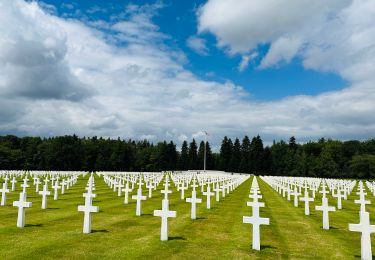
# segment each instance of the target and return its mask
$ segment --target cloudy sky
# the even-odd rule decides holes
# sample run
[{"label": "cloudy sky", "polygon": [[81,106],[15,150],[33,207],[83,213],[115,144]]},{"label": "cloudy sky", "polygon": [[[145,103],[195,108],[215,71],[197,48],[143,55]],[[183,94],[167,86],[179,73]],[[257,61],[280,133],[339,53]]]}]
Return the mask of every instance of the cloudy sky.
[{"label": "cloudy sky", "polygon": [[297,136],[298,141],[316,140],[321,137],[344,139],[363,139],[375,137],[375,0],[241,0],[231,1],[223,0],[191,1],[170,0],[160,1],[103,1],[99,0],[73,1],[46,0],[42,1],[0,0],[0,134],[47,136],[71,134],[142,139],[146,138],[154,142],[165,139],[179,142],[193,138],[202,139],[202,131],[206,130],[212,143],[217,146],[224,135],[235,137],[260,134],[266,142]]}]

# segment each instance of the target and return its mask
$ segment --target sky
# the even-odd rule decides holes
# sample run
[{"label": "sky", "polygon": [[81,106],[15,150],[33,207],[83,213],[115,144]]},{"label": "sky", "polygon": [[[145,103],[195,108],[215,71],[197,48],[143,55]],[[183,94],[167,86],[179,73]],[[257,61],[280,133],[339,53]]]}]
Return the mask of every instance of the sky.
[{"label": "sky", "polygon": [[238,137],[260,135],[266,143],[295,136],[300,143],[324,137],[345,140],[374,138],[375,124],[375,0],[242,0],[230,1],[222,0],[188,1],[173,0],[155,1],[108,1],[92,0],[68,1],[46,0],[42,1],[0,0],[0,134],[51,136],[71,134],[117,138],[147,139],[151,141],[172,140],[179,144],[184,140],[203,139],[204,131],[209,132],[208,140],[217,148],[223,136]]}]

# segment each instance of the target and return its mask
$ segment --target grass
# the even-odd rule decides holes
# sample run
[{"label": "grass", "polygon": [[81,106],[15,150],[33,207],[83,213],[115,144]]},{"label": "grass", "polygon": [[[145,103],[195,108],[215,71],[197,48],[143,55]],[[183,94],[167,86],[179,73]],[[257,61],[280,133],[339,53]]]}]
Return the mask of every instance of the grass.
[{"label": "grass", "polygon": [[[349,259],[360,258],[360,233],[348,232],[348,223],[359,223],[359,205],[354,204],[356,188],[347,201],[343,201],[343,210],[330,213],[331,230],[322,230],[322,213],[314,210],[315,205],[322,204],[319,195],[311,206],[311,216],[305,216],[302,202],[295,209],[292,201],[288,201],[280,195],[264,182],[258,179],[266,207],[260,210],[261,217],[270,217],[270,226],[261,226],[261,251],[251,250],[251,225],[242,223],[242,216],[251,214],[251,208],[247,206],[251,178],[217,204],[212,197],[210,211],[205,206],[205,199],[198,188],[198,196],[204,200],[197,207],[197,220],[190,220],[190,204],[182,201],[175,187],[170,195],[170,210],[177,210],[177,218],[169,220],[169,241],[160,241],[160,217],[153,217],[153,210],[161,208],[162,195],[160,191],[162,185],[158,186],[158,191],[154,191],[153,198],[142,202],[142,217],[135,216],[135,201],[130,199],[128,205],[123,205],[123,196],[119,197],[96,175],[96,197],[93,204],[100,207],[100,212],[92,215],[92,234],[82,234],[83,213],[77,211],[77,206],[84,203],[83,193],[88,178],[88,174],[63,195],[59,195],[59,201],[54,201],[51,195],[48,199],[48,209],[41,210],[41,196],[36,194],[34,187],[28,189],[28,201],[33,202],[33,207],[26,210],[26,227],[22,229],[16,227],[17,208],[10,205],[14,200],[18,200],[21,182],[17,182],[17,191],[8,194],[7,206],[0,207],[0,259],[96,259],[100,258],[117,259],[186,259],[190,258],[211,259]],[[375,205],[367,205],[367,210],[373,215]],[[329,197],[329,205],[335,205],[337,200]],[[373,200],[373,196],[369,192],[367,199]],[[192,192],[188,191],[184,196],[189,197]],[[149,193],[144,189],[143,196]]]}]

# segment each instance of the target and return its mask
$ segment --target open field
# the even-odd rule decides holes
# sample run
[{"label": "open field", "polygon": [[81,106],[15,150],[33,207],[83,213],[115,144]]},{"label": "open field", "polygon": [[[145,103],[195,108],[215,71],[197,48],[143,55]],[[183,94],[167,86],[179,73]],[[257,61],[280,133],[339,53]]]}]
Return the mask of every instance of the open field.
[{"label": "open field", "polygon": [[[162,184],[153,193],[153,198],[142,202],[142,217],[135,216],[135,201],[130,199],[129,205],[123,205],[123,196],[119,197],[104,183],[103,179],[95,175],[96,191],[97,197],[93,201],[93,205],[99,206],[101,212],[92,214],[92,222],[93,234],[82,234],[83,213],[77,211],[77,206],[84,204],[83,194],[89,175],[80,178],[77,183],[56,201],[49,195],[47,210],[41,210],[41,196],[36,194],[34,186],[28,187],[28,200],[33,203],[32,208],[26,210],[26,225],[24,229],[16,228],[17,208],[10,205],[17,199],[20,191],[20,180],[17,184],[17,190],[8,194],[7,206],[0,207],[0,259],[17,259],[21,258],[34,259],[91,259],[95,258],[172,259],[198,258],[203,259],[240,259],[253,258],[286,259],[352,259],[360,257],[360,233],[348,231],[348,223],[359,223],[359,205],[354,203],[356,187],[343,205],[343,209],[329,214],[331,230],[322,230],[322,213],[315,211],[315,205],[321,205],[320,193],[311,205],[311,216],[304,216],[303,203],[299,202],[299,208],[294,208],[292,201],[288,201],[273,190],[265,182],[257,178],[266,208],[261,208],[260,216],[270,218],[270,226],[261,226],[261,250],[258,252],[251,249],[252,226],[242,223],[242,216],[251,215],[251,208],[246,206],[252,177],[217,204],[212,197],[212,209],[206,209],[205,198],[198,187],[198,196],[204,200],[197,207],[197,220],[190,220],[190,204],[182,201],[174,186],[170,195],[170,210],[177,210],[177,218],[169,220],[169,241],[160,241],[160,217],[153,217],[153,210],[161,208],[162,195],[160,191]],[[371,215],[375,208],[368,204],[366,208]],[[330,205],[336,205],[336,200],[329,196]],[[367,199],[373,200],[373,196],[368,192]],[[188,190],[185,197],[189,197],[192,191]],[[142,194],[148,194],[146,188]]]}]

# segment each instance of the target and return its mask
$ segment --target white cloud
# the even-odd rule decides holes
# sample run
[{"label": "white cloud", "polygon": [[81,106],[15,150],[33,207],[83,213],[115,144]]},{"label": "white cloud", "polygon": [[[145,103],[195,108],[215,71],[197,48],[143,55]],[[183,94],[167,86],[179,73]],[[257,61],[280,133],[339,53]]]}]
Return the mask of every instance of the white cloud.
[{"label": "white cloud", "polygon": [[186,43],[188,47],[197,53],[203,56],[207,56],[209,52],[208,48],[207,48],[205,40],[196,36],[191,36],[187,39]]},{"label": "white cloud", "polygon": [[[271,102],[254,102],[246,99],[248,93],[238,86],[230,82],[222,83],[202,80],[184,68],[184,54],[163,44],[166,38],[152,22],[153,6],[128,8],[126,18],[118,18],[106,25],[111,34],[105,33],[85,23],[72,19],[65,19],[47,14],[35,3],[27,3],[19,0],[9,1],[0,0],[0,128],[0,133],[39,135],[59,135],[76,133],[82,136],[96,135],[100,136],[134,138],[154,137],[154,141],[169,138],[180,141],[204,129],[210,134],[210,140],[217,145],[225,134],[231,137],[260,134],[268,141],[293,135],[302,140],[321,137],[354,138],[364,138],[372,136],[375,130],[374,84],[370,76],[373,69],[372,29],[365,30],[366,18],[371,7],[367,5],[366,10],[354,6],[341,16],[352,28],[356,23],[357,29],[345,35],[339,31],[331,38],[350,37],[350,44],[357,47],[350,49],[345,42],[333,49],[321,47],[333,41],[329,36],[316,40],[302,53],[306,67],[331,71],[338,71],[347,78],[353,78],[353,85],[343,90],[319,95],[315,97],[299,96]],[[278,33],[274,40],[287,36]],[[347,66],[349,57],[353,57],[351,66]],[[292,58],[288,56],[280,56],[283,61]],[[124,27],[132,28],[131,32],[120,29]],[[353,16],[361,16],[355,24]],[[289,24],[277,18],[280,24]],[[311,22],[314,15],[307,15]],[[244,40],[237,46],[245,46]],[[332,28],[339,29],[333,22]],[[362,43],[359,48],[355,41]],[[298,17],[303,14],[295,12]],[[260,21],[259,26],[265,28]]]},{"label": "white cloud", "polygon": [[266,55],[262,60],[260,66],[260,68],[264,68],[271,67],[281,62],[289,63],[291,61],[293,57],[295,57],[301,47],[302,43],[299,38],[287,38],[281,37],[272,43],[270,49]]},{"label": "white cloud", "polygon": [[249,62],[254,59],[258,56],[258,53],[256,52],[254,52],[249,55],[243,55],[240,63],[238,67],[238,70],[241,72],[245,70],[248,66]]},{"label": "white cloud", "polygon": [[245,55],[263,44],[270,44],[270,49],[261,62],[260,68],[266,68],[289,62],[296,56],[302,59],[303,64],[306,68],[321,71],[327,71],[337,73],[345,79],[355,82],[371,79],[375,71],[375,22],[374,18],[375,12],[375,1],[357,0],[288,0],[284,1],[270,0],[256,0],[252,1],[238,0],[234,6],[230,1],[220,0],[210,0],[198,10],[199,32],[209,32],[215,35],[218,42],[218,46],[228,49],[231,54],[237,54]]}]

